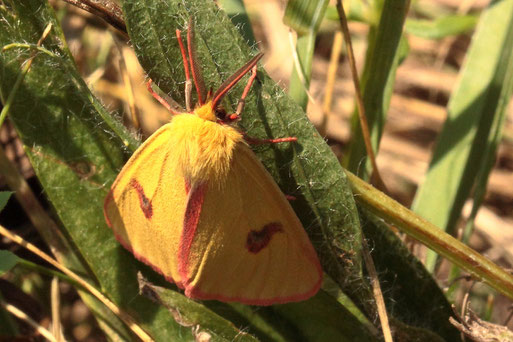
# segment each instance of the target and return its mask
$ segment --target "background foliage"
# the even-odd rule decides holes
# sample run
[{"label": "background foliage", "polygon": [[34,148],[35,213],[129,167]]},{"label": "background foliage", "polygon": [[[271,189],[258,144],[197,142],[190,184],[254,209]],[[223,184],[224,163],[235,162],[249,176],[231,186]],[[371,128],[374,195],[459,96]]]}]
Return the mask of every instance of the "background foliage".
[{"label": "background foliage", "polygon": [[[102,70],[108,80],[109,53],[126,38],[121,33],[104,34],[99,48],[87,51],[93,56],[72,55],[62,27],[70,24],[65,18],[73,8],[40,0],[24,2],[5,0],[1,3],[0,47],[0,97],[26,153],[49,204],[41,213],[28,205],[29,227],[38,231],[40,244],[50,250],[59,262],[74,270],[129,314],[155,340],[192,340],[207,336],[213,340],[334,341],[371,341],[381,339],[373,294],[362,260],[362,237],[370,244],[395,337],[410,340],[456,340],[461,335],[449,321],[455,290],[446,295],[434,279],[438,256],[430,254],[425,268],[379,214],[379,208],[355,203],[355,185],[349,182],[343,167],[366,179],[368,172],[364,147],[356,115],[351,122],[352,139],[344,145],[344,158],[337,158],[305,113],[309,95],[306,91],[315,75],[314,48],[338,28],[337,12],[324,1],[288,1],[284,21],[298,32],[295,56],[296,68],[290,77],[289,96],[260,68],[257,82],[249,96],[240,127],[251,136],[259,138],[297,136],[299,144],[255,147],[255,152],[285,193],[297,198],[292,204],[319,253],[326,276],[322,291],[308,301],[266,307],[252,307],[236,304],[192,301],[118,245],[103,219],[102,206],[109,187],[120,168],[141,141],[121,125],[122,116],[107,109],[92,91],[91,78],[87,84],[78,70]],[[506,120],[506,107],[511,94],[513,1],[492,1],[485,9],[467,14],[448,14],[404,1],[349,2],[346,8],[352,27],[366,27],[364,58],[361,73],[362,94],[369,121],[373,146],[377,151],[385,131],[397,74],[402,62],[410,56],[408,36],[436,39],[472,34],[472,42],[459,71],[459,81],[448,100],[448,116],[441,131],[425,179],[414,200],[414,210],[440,227],[454,234],[466,199],[473,195],[475,213],[484,200],[485,190]],[[245,7],[237,1],[222,1],[219,6],[210,0],[176,1],[128,0],[120,2],[130,43],[145,73],[168,95],[183,105],[183,68],[174,30],[185,29],[189,16],[196,22],[196,44],[206,83],[214,88],[257,52],[247,15],[232,15]],[[43,306],[42,318],[50,312],[48,267],[6,244],[1,247],[18,253],[1,252],[0,271],[5,274],[0,287],[1,295],[7,287],[26,292]],[[120,319],[79,286],[57,272],[51,274],[75,289],[92,314],[96,334],[89,339],[129,340],[134,338]],[[19,336],[29,330],[0,308],[0,336]],[[28,199],[11,180],[14,171],[0,169],[21,204]],[[224,106],[232,110],[244,87],[241,83],[226,98]],[[138,271],[151,283],[139,294]],[[49,23],[53,27],[39,48],[36,44]],[[473,232],[472,214],[465,230],[466,241]],[[28,59],[35,56],[27,75],[20,72]],[[0,203],[4,205],[11,194],[1,192]],[[2,217],[13,215],[13,207],[6,207]],[[462,260],[459,266],[468,264],[470,273],[472,260]],[[460,271],[453,267],[450,275],[453,280]],[[46,298],[37,298],[34,293],[46,294]],[[493,285],[495,279],[483,279]]]}]

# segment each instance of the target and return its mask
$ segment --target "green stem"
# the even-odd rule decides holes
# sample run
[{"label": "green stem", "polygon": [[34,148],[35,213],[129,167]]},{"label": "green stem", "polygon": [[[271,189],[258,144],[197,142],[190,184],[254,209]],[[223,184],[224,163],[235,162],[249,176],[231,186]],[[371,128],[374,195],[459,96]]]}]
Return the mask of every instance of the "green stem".
[{"label": "green stem", "polygon": [[409,236],[414,238],[466,271],[475,278],[486,282],[493,288],[512,299],[513,299],[513,276],[491,261],[411,211],[351,173],[346,170],[356,200],[371,211]]},{"label": "green stem", "polygon": [[64,281],[71,284],[75,287],[84,289],[80,284],[68,276],[60,272],[51,269],[20,258],[17,264],[21,267],[28,270],[32,271],[52,277],[56,277],[60,280]]}]

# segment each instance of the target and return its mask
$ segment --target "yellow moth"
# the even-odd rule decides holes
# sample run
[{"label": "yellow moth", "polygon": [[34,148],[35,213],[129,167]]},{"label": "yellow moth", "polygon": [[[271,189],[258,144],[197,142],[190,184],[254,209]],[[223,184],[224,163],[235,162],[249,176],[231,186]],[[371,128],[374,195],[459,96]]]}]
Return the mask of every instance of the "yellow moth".
[{"label": "yellow moth", "polygon": [[[230,124],[238,119],[243,109],[245,98],[256,76],[257,63],[262,55],[257,55],[225,81],[214,94],[206,93],[195,55],[192,20],[187,31],[187,53],[183,43],[180,31],[176,31],[184,63],[186,80],[186,110],[176,111],[163,99],[152,90],[150,80],[148,87],[152,94],[174,114],[171,122],[163,126],[144,142],[124,166],[113,184],[104,204],[104,214],[118,241],[139,259],[182,289],[188,297],[258,305],[269,305],[304,300],[317,293],[322,281],[322,271],[317,255],[300,222],[284,195],[247,144],[258,141],[246,137]],[[225,94],[249,71],[251,74],[235,113],[230,115],[218,107]],[[197,93],[198,103],[191,109],[191,96],[192,88],[191,73]],[[264,141],[269,143],[295,141],[295,137]]]}]

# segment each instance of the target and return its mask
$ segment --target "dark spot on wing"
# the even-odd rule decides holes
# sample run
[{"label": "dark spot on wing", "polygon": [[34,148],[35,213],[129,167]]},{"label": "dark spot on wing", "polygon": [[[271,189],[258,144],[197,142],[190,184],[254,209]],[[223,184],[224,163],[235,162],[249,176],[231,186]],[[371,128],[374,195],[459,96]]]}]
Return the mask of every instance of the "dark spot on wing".
[{"label": "dark spot on wing", "polygon": [[136,179],[131,179],[130,184],[133,188],[137,191],[139,199],[141,209],[147,219],[151,219],[153,212],[152,205],[151,201],[147,198],[141,185]]},{"label": "dark spot on wing", "polygon": [[248,234],[246,242],[246,247],[248,251],[255,254],[259,252],[267,246],[271,240],[272,236],[276,233],[282,231],[282,224],[278,222],[274,222],[264,225],[259,231],[251,230]]}]

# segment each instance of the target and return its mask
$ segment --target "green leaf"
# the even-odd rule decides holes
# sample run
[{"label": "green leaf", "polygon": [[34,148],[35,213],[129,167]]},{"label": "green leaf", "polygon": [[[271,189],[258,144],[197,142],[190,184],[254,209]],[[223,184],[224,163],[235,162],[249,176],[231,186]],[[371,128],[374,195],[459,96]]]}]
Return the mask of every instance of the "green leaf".
[{"label": "green leaf", "polygon": [[[331,151],[307,119],[304,112],[260,69],[258,79],[247,99],[245,110],[242,116],[241,126],[249,136],[259,138],[297,136],[300,143],[256,147],[255,152],[285,193],[295,196],[297,200],[291,203],[309,234],[321,258],[324,270],[328,273],[342,286],[361,278],[360,237],[358,218],[353,199],[339,164]],[[253,53],[224,14],[218,10],[213,2],[201,0],[173,3],[155,3],[149,0],[144,1],[126,0],[124,4],[129,34],[141,64],[155,82],[177,101],[183,100],[183,83],[175,81],[185,79],[178,44],[173,35],[173,28],[184,29],[190,15],[195,19],[196,43],[200,63],[207,85],[214,88],[247,61]],[[239,83],[227,97],[226,108],[236,103],[245,85]],[[362,296],[367,291],[363,284],[353,293]],[[348,259],[340,258],[344,254]]]},{"label": "green leaf", "polygon": [[[395,80],[396,70],[406,50],[400,45],[404,21],[410,1],[385,0],[384,2],[378,27],[371,26],[368,39],[369,45],[366,55],[364,70],[361,77],[362,96],[366,115],[371,135],[371,143],[376,155],[386,119]],[[352,118],[352,138],[344,163],[350,171],[361,174],[362,168],[362,162],[366,157],[366,151],[361,128],[356,110]],[[369,162],[363,172],[367,172],[370,168]]]},{"label": "green leaf", "polygon": [[[412,255],[401,240],[390,229],[382,220],[363,207],[360,207],[360,216],[363,222],[362,226],[366,237],[371,241],[372,247],[371,255],[374,261],[388,312],[393,313],[394,323],[398,320],[413,327],[431,330],[447,341],[455,341],[459,339],[460,332],[449,322],[449,317],[455,315],[450,304],[436,282],[418,259]],[[394,327],[403,330],[400,336],[409,336],[410,330],[401,325]],[[414,336],[418,336],[421,332],[417,330],[408,340],[415,340]]]},{"label": "green leaf", "polygon": [[335,301],[331,295],[321,289],[317,294],[308,300],[296,303],[290,303],[266,307],[255,308],[237,304],[228,304],[212,301],[205,304],[210,308],[223,315],[230,311],[230,320],[238,326],[247,327],[248,332],[252,333],[259,339],[263,341],[275,341],[279,342],[296,341],[373,341],[378,339],[371,333],[370,323],[364,319],[355,318],[364,316],[355,307],[350,311]]},{"label": "green leaf", "polygon": [[151,284],[146,280],[141,277],[139,281],[142,294],[159,304],[164,306],[175,318],[178,323],[185,327],[194,327],[196,334],[204,334],[210,336],[214,335],[226,341],[259,341],[249,334],[235,328],[233,324],[222,317],[211,311],[210,312],[201,304],[193,301],[171,290]]},{"label": "green leaf", "polygon": [[405,26],[405,29],[407,33],[423,38],[430,39],[441,39],[450,36],[461,34],[468,32],[474,28],[479,17],[475,15],[449,15],[432,20],[414,19],[407,19]]},{"label": "green leaf", "polygon": [[0,211],[2,211],[6,205],[9,199],[13,193],[14,192],[8,191],[0,191]]},{"label": "green leaf", "polygon": [[[311,71],[313,58],[315,47],[316,32],[313,31],[299,37],[296,42],[296,50],[298,63],[294,67],[290,79],[290,83],[288,95],[304,110],[306,110],[308,102],[308,96],[307,91],[309,88],[311,77]],[[299,71],[297,70],[299,65]]]},{"label": "green leaf", "polygon": [[312,63],[315,46],[315,40],[319,26],[324,16],[329,1],[321,0],[312,1],[308,0],[290,0],[287,5],[284,17],[284,23],[297,32],[298,36],[296,44],[297,62],[294,66],[290,79],[289,92],[290,97],[305,110],[308,103],[308,96],[307,92],[310,84]]},{"label": "green leaf", "polygon": [[[323,263],[323,267],[354,299],[361,307],[372,306],[371,292],[361,277],[360,240],[358,220],[352,196],[336,159],[302,112],[264,72],[259,71],[259,80],[250,92],[242,118],[241,126],[249,136],[261,138],[272,137],[297,136],[300,143],[257,147],[255,151],[285,193],[293,195],[298,199],[291,203],[310,235]],[[160,6],[149,2],[129,1],[124,2],[128,30],[141,64],[157,84],[172,95],[176,91],[180,97],[173,97],[178,101],[183,99],[183,83],[176,85],[176,80],[183,80],[184,76],[180,53],[177,42],[169,36],[170,27],[184,29],[191,12],[195,21],[196,43],[200,63],[207,85],[214,88],[247,61],[252,52],[226,18],[211,2],[197,0],[173,5]],[[236,103],[245,84],[238,84],[228,96],[225,106],[229,108]],[[298,325],[291,321],[290,330],[299,329]],[[152,20],[158,16],[158,21]]]},{"label": "green leaf", "polygon": [[[58,24],[52,12],[44,1],[37,1],[22,5],[18,2],[4,1],[0,9],[0,15],[5,25],[0,25],[0,46],[3,50],[0,54],[0,97],[3,101],[11,96],[14,101],[8,114],[26,148],[27,153],[44,186],[51,186],[57,188],[65,184],[66,178],[60,179],[61,174],[55,173],[53,167],[59,164],[77,172],[71,179],[82,178],[88,173],[88,164],[79,162],[80,154],[76,147],[73,136],[65,135],[71,131],[66,129],[68,121],[64,115],[73,117],[74,110],[78,113],[92,106],[100,107],[97,102],[90,103],[91,93],[81,93],[77,89],[87,89],[75,70]],[[51,248],[59,262],[78,273],[85,279],[94,282],[88,268],[83,263],[78,251],[68,237],[59,230],[59,226],[36,207],[31,207],[34,221],[40,235]],[[72,197],[64,193],[58,195],[64,205],[60,208],[73,216],[72,212],[76,210],[80,196],[74,197],[75,193],[71,191]],[[13,92],[13,83],[18,79],[23,65],[36,51],[34,62],[17,91]],[[43,45],[36,50],[36,43],[40,38],[43,31],[51,23],[53,27]],[[103,315],[103,319],[111,324],[122,324],[118,317],[109,311]],[[69,149],[66,161],[58,151],[67,145]],[[129,338],[130,334],[125,332],[124,337]],[[22,259],[19,264],[27,265]],[[70,188],[63,187],[64,192]],[[111,120],[115,126],[116,121]]]},{"label": "green leaf", "polygon": [[0,276],[6,273],[7,272],[17,264],[19,260],[19,257],[12,253],[6,250],[0,250]]},{"label": "green leaf", "polygon": [[[472,209],[465,225],[461,239],[462,242],[468,244],[474,230],[475,219],[482,204],[485,198],[487,187],[488,179],[496,161],[496,151],[503,137],[503,130],[507,112],[507,106],[509,102],[509,96],[512,92],[513,82],[506,82],[503,88],[497,104],[496,115],[491,123],[490,132],[487,145],[483,152],[483,160],[476,174],[475,187],[473,197]],[[459,268],[454,266],[450,273],[449,282],[459,277]],[[510,60],[510,65],[507,69],[504,80],[511,80],[513,77],[513,67]],[[450,287],[446,294],[451,299],[452,291],[457,288],[457,282],[454,282],[454,286]]]},{"label": "green leaf", "polygon": [[[459,82],[451,95],[448,106],[448,117],[439,136],[425,181],[419,188],[412,206],[416,212],[443,230],[453,233],[464,204],[474,187],[482,165],[486,164],[495,156],[498,137],[502,136],[497,127],[502,125],[505,113],[504,106],[511,95],[512,84],[511,71],[513,67],[513,2],[494,1],[482,15],[464,64],[460,72]],[[436,264],[436,255],[430,251],[426,264],[429,270],[433,271]],[[485,180],[490,170],[484,172]]]},{"label": "green leaf", "polygon": [[300,328],[297,337],[291,340],[322,341],[374,341],[379,340],[372,334],[369,329],[346,309],[333,300],[326,292],[320,291],[317,295],[307,301],[276,306],[275,310],[282,317],[289,321],[298,323]]},{"label": "green leaf", "polygon": [[327,5],[328,5],[329,1],[321,0],[289,0],[286,7],[284,17],[284,23],[297,32],[299,36],[305,35],[311,32],[317,32],[321,22],[324,17]]}]

